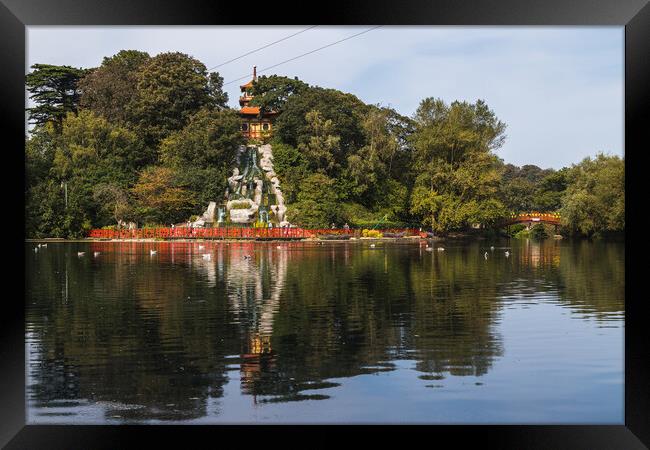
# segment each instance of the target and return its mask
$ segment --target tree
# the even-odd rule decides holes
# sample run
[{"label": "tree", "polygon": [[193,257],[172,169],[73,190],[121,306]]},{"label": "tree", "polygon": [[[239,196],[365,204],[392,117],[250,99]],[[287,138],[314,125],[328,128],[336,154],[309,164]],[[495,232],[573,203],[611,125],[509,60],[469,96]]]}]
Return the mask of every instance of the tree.
[{"label": "tree", "polygon": [[[107,210],[106,201],[123,203],[129,201],[115,196],[110,200],[105,194],[97,195],[98,187],[104,185],[111,186],[114,194],[118,190],[126,191],[138,179],[138,172],[150,158],[140,138],[131,130],[115,125],[87,110],[80,110],[77,116],[71,113],[62,121],[60,133],[55,132],[52,125],[37,127],[26,144],[27,191],[26,228],[28,235],[72,237],[79,236],[92,226],[103,226],[114,222],[114,214]],[[124,210],[121,205],[117,212],[120,216]]]},{"label": "tree", "polygon": [[296,201],[298,193],[300,189],[300,182],[311,173],[308,167],[308,162],[304,154],[294,147],[279,141],[273,141],[273,154],[274,168],[277,175],[281,182],[282,191],[285,196],[285,202],[290,205]]},{"label": "tree", "polygon": [[437,231],[442,232],[463,228],[476,223],[489,226],[506,213],[505,207],[498,198],[498,189],[501,178],[502,166],[499,160],[492,152],[503,144],[505,126],[481,99],[472,105],[466,102],[454,102],[448,106],[442,100],[429,98],[422,101],[415,115],[416,129],[411,139],[414,150],[415,167],[417,176],[411,202],[411,212]]},{"label": "tree", "polygon": [[202,109],[191,117],[187,125],[181,130],[177,131],[161,142],[160,149],[160,157],[162,162],[168,165],[183,167],[191,165],[200,167],[221,166],[231,168],[237,150],[245,141],[240,129],[240,118],[234,110],[224,110]]},{"label": "tree", "polygon": [[535,210],[548,212],[553,211],[557,211],[561,208],[562,202],[562,198],[567,188],[568,182],[569,168],[563,168],[558,171],[553,171],[542,179],[538,184],[534,198]]},{"label": "tree", "polygon": [[340,136],[336,135],[332,121],[324,119],[319,111],[314,110],[307,113],[305,118],[308,125],[306,131],[308,133],[303,141],[298,145],[298,149],[304,156],[307,161],[310,170],[317,171],[324,173],[331,173],[336,165],[335,155],[339,152]]},{"label": "tree", "polygon": [[588,236],[610,232],[622,232],[625,228],[625,185],[624,160],[617,156],[608,156],[600,153],[594,159],[586,158],[579,164],[572,166],[567,176],[569,183],[562,201],[561,215],[563,223],[567,226],[570,232],[582,234]]},{"label": "tree", "polygon": [[244,138],[240,130],[240,120],[236,112],[232,110],[225,110],[203,109],[190,118],[188,125],[181,130],[172,134],[161,143],[160,150],[161,162],[168,167],[174,168],[178,173],[179,178],[192,194],[192,202],[195,207],[205,206],[209,202],[223,197],[227,183],[227,178],[234,161],[236,153],[240,145],[244,144]]},{"label": "tree", "polygon": [[146,222],[165,223],[185,220],[192,212],[192,195],[179,181],[178,173],[169,167],[151,166],[141,172],[138,182],[133,187],[132,191],[138,202],[138,213],[142,220]]},{"label": "tree", "polygon": [[220,109],[226,109],[229,107],[227,105],[229,98],[227,93],[223,91],[223,86],[224,78],[217,72],[213,72],[209,74],[208,89],[209,95],[212,101],[210,106]]},{"label": "tree", "polygon": [[122,124],[132,121],[132,103],[136,97],[138,72],[141,68],[150,58],[148,53],[135,50],[123,50],[110,57],[105,57],[100,67],[94,70],[80,81],[80,86],[82,93],[80,103],[81,107],[89,109],[110,121]]},{"label": "tree", "polygon": [[270,75],[272,76],[260,76],[254,81],[250,94],[254,97],[250,105],[260,106],[260,114],[271,111],[281,111],[291,95],[302,93],[309,86],[296,77],[292,79],[284,76]]},{"label": "tree", "polygon": [[297,202],[289,206],[287,214],[291,221],[306,227],[327,227],[331,223],[338,219],[337,211],[338,205],[338,200],[335,189],[335,180],[332,179],[321,173],[317,173],[308,176],[302,181],[298,195]]},{"label": "tree", "polygon": [[60,130],[61,124],[67,113],[77,113],[80,95],[79,82],[88,72],[84,69],[67,66],[60,66],[45,64],[35,64],[30,67],[34,70],[26,75],[26,88],[30,94],[29,98],[35,102],[37,106],[27,109],[30,120],[33,124],[42,125],[48,122],[53,122],[57,130]]},{"label": "tree", "polygon": [[138,126],[147,136],[147,140],[155,144],[175,131],[181,130],[188,122],[191,116],[205,107],[217,107],[223,103],[223,96],[220,90],[218,75],[210,77],[204,64],[188,55],[179,52],[158,54],[145,62],[137,73],[136,82],[136,96],[133,101],[133,109],[134,120]]},{"label": "tree", "polygon": [[53,164],[53,174],[63,181],[72,178],[86,179],[88,184],[94,186],[102,182],[112,182],[125,186],[135,182],[138,170],[150,163],[153,157],[136,132],[120,126],[111,124],[105,119],[89,111],[81,110],[77,116],[69,114],[63,122],[61,134],[56,141],[56,147]]},{"label": "tree", "polygon": [[389,132],[386,111],[372,109],[362,124],[366,139],[366,145],[359,149],[357,153],[348,157],[348,174],[352,180],[354,193],[363,205],[379,201],[383,185],[388,181],[389,171],[389,166],[398,150],[398,143],[394,136]]},{"label": "tree", "polygon": [[340,138],[340,146],[338,152],[333,155],[335,163],[344,166],[348,156],[365,144],[365,138],[361,123],[369,107],[355,96],[332,89],[325,89],[318,87],[308,87],[293,95],[289,96],[275,122],[274,131],[275,136],[283,142],[295,147],[305,143],[309,140],[311,124],[307,121],[307,113],[314,110],[318,110],[323,120],[330,120],[332,128]]},{"label": "tree", "polygon": [[117,224],[131,215],[132,211],[130,200],[127,191],[117,184],[103,183],[96,186],[93,191],[93,198],[100,206],[100,210],[104,213],[110,216]]}]

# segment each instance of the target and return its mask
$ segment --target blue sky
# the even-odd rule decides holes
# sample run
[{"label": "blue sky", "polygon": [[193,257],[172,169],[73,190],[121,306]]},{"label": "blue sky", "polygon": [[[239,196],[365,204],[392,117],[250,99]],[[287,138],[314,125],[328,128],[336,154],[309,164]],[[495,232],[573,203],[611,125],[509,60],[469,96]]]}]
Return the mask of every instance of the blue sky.
[{"label": "blue sky", "polygon": [[[600,151],[624,156],[624,27],[392,27],[385,26],[262,73],[295,76],[308,83],[353,93],[365,102],[390,106],[405,115],[412,115],[423,98],[438,97],[447,101],[484,99],[506,125],[507,142],[496,153],[507,162],[519,165],[528,164],[557,168],[575,163]],[[123,49],[138,49],[153,55],[169,51],[180,51],[194,56],[209,68],[306,28],[273,26],[257,27],[54,27],[30,26],[27,30],[27,72],[31,64],[44,63],[88,67],[100,66],[103,57],[112,55]],[[370,28],[319,26],[258,52],[218,68],[227,82],[251,73],[253,64],[261,69]],[[237,105],[239,87],[245,80],[226,85],[232,107]]]}]

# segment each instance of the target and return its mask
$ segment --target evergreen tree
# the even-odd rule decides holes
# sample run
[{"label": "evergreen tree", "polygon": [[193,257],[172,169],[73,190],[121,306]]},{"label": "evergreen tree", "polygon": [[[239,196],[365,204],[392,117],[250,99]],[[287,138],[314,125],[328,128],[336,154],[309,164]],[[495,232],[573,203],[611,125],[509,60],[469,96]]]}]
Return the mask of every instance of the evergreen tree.
[{"label": "evergreen tree", "polygon": [[68,112],[77,113],[80,97],[79,82],[89,71],[84,69],[67,66],[60,66],[45,64],[35,64],[31,66],[32,70],[26,77],[26,86],[30,99],[36,103],[35,107],[27,108],[29,118],[32,124],[43,125],[51,121],[59,131],[62,122]]}]

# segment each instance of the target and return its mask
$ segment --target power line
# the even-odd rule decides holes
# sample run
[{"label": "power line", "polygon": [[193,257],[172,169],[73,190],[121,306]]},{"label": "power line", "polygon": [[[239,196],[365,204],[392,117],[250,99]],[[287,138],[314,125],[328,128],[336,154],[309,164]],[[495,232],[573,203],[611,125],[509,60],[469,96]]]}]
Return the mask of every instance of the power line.
[{"label": "power line", "polygon": [[319,25],[314,25],[295,33],[285,37],[253,50],[246,53],[237,57],[224,62],[208,69],[208,71],[225,65],[249,55],[283,41],[314,28]]},{"label": "power line", "polygon": [[[289,59],[268,67],[266,67],[258,71],[257,73],[261,73],[286,63],[300,58],[345,41],[361,35],[368,32],[381,27],[381,25],[363,31],[323,46],[310,51]],[[241,80],[250,77],[250,75],[246,75],[223,84],[225,86]]]}]

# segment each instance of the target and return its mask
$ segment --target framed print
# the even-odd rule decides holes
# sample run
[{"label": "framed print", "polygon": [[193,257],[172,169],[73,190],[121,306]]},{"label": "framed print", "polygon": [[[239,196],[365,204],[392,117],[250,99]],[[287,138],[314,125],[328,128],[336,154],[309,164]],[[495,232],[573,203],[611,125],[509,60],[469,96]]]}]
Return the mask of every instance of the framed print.
[{"label": "framed print", "polygon": [[107,448],[140,446],[136,441],[194,446],[197,438],[221,445],[225,437],[249,441],[288,434],[298,444],[340,445],[350,432],[362,432],[369,443],[439,438],[504,448],[646,448],[650,444],[648,349],[643,296],[643,131],[647,122],[650,6],[644,0],[557,2],[329,2],[316,17],[303,6],[209,2],[2,1],[0,5],[4,148],[7,159],[4,196],[13,200],[6,216],[8,280],[23,278],[19,294],[5,296],[2,332],[2,412],[0,442],[8,448]]}]

